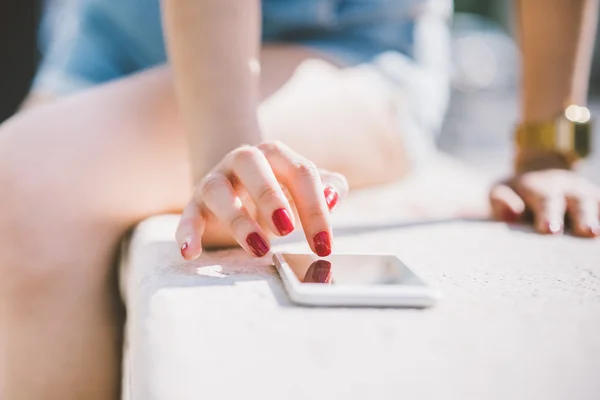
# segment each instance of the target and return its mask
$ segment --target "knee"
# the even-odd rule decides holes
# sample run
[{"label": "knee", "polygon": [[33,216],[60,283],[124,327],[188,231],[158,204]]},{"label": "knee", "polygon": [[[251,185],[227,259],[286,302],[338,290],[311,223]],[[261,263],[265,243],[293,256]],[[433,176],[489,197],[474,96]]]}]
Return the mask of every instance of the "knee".
[{"label": "knee", "polygon": [[56,148],[48,148],[54,142],[45,140],[41,135],[32,135],[30,130],[36,128],[34,114],[46,112],[44,106],[19,115],[0,127],[0,297],[12,299],[19,298],[29,303],[59,296],[73,296],[77,293],[100,291],[112,277],[107,267],[113,260],[113,250],[122,228],[114,222],[120,222],[120,213],[108,214],[109,209],[99,200],[89,195],[85,184],[85,167],[75,165],[73,150],[66,151],[56,143]]},{"label": "knee", "polygon": [[19,184],[14,165],[6,160],[0,159],[0,184],[2,188],[0,192],[0,277],[0,296],[13,291],[16,287],[20,287],[29,280],[24,277],[29,274],[25,260],[28,252],[27,247],[26,222],[26,216],[23,209],[27,201]]},{"label": "knee", "polygon": [[45,290],[51,287],[64,276],[61,266],[61,259],[51,252],[50,242],[61,233],[47,230],[47,219],[48,213],[42,203],[49,200],[40,197],[38,193],[22,181],[20,174],[22,168],[15,159],[5,158],[0,158],[0,294],[0,298],[8,296],[13,302],[24,297],[28,298],[43,294]]}]

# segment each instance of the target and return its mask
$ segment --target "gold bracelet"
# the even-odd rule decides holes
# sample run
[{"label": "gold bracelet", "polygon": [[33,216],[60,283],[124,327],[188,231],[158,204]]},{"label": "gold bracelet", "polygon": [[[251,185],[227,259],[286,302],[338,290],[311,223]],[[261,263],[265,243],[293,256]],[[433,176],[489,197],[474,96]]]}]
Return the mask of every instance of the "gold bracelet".
[{"label": "gold bracelet", "polygon": [[586,157],[591,153],[592,141],[592,132],[591,115],[589,109],[582,106],[570,105],[565,111],[553,120],[545,122],[537,123],[520,124],[516,129],[515,136],[516,144],[520,150],[529,150],[547,152],[554,152],[564,155],[570,162],[574,162],[579,159]]}]

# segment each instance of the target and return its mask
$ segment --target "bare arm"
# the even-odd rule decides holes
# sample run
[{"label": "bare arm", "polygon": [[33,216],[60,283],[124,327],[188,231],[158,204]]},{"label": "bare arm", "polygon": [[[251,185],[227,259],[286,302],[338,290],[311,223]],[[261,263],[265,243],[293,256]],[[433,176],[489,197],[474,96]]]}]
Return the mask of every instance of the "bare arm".
[{"label": "bare arm", "polygon": [[[522,108],[521,123],[548,122],[571,104],[585,105],[595,33],[599,0],[518,0],[517,8],[520,18],[520,41],[522,53]],[[600,236],[600,188],[570,170],[571,166],[567,158],[556,152],[541,150],[517,150],[514,176],[493,188],[490,194],[491,205],[496,218],[512,222],[524,219],[526,208],[532,212],[536,231],[545,234],[560,234],[564,231],[565,214],[569,215],[570,228],[577,236],[592,237]]]},{"label": "bare arm", "polygon": [[260,48],[260,0],[163,0],[163,16],[170,63],[174,74],[178,100],[183,120],[189,136],[192,166],[195,179],[200,179],[231,150],[241,144],[256,144],[261,141],[256,114],[259,96],[258,89],[259,82],[258,59]]},{"label": "bare arm", "polygon": [[[522,121],[527,123],[545,121],[557,115],[569,104],[585,105],[586,101],[597,19],[598,7],[598,0],[517,0],[517,9],[520,19],[520,45],[522,52]],[[520,154],[517,160],[517,168],[534,161],[540,155]],[[551,164],[559,161],[548,154],[548,162]]]}]

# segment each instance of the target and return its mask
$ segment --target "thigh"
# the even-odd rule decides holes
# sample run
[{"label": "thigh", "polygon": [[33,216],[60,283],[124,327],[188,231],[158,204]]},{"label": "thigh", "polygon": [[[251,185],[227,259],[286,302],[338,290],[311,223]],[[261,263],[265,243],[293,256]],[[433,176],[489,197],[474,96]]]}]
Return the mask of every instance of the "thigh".
[{"label": "thigh", "polygon": [[[22,111],[0,127],[0,235],[5,239],[2,248],[12,250],[0,265],[0,270],[18,264],[29,271],[15,271],[15,279],[22,281],[16,288],[38,284],[54,275],[61,278],[58,284],[66,293],[75,291],[84,297],[104,291],[112,281],[110,266],[119,240],[128,227],[152,214],[179,210],[189,192],[189,178],[184,138],[179,129],[166,72],[157,70]],[[31,278],[37,273],[41,279]]]}]

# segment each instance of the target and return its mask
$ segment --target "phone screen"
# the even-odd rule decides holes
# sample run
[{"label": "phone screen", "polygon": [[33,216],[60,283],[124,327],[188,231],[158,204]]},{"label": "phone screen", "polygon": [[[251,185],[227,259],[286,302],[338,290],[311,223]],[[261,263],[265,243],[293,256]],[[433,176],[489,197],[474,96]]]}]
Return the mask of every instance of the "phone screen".
[{"label": "phone screen", "polygon": [[319,259],[309,254],[283,254],[283,257],[300,283],[316,283],[334,285],[370,286],[375,285],[411,285],[424,286],[424,282],[419,279],[410,269],[395,256],[385,255],[334,255],[323,259]]}]

